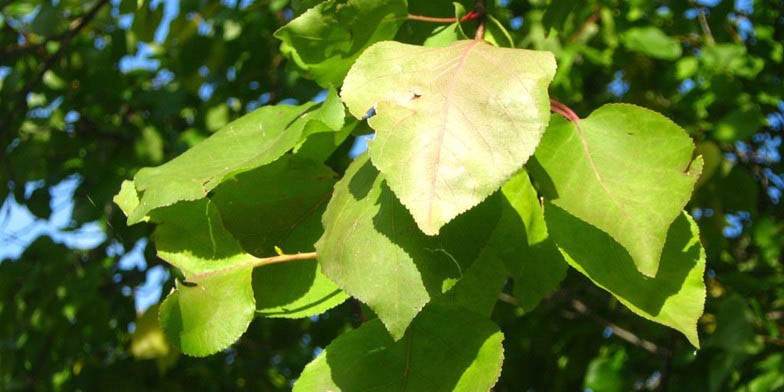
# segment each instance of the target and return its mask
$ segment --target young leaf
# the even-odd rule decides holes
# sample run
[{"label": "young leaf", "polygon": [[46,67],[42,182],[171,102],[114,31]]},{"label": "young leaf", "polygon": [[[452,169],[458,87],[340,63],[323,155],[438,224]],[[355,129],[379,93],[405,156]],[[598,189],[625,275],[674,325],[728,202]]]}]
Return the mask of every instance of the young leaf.
[{"label": "young leaf", "polygon": [[390,191],[381,175],[370,163],[366,154],[355,160],[338,183],[323,218],[324,234],[316,244],[319,260],[326,275],[348,293],[367,304],[379,317],[395,339],[400,338],[411,321],[429,300],[447,291],[461,277],[478,255],[498,218],[498,205],[491,200],[461,217],[445,228],[440,237],[429,237],[419,231],[411,216]]},{"label": "young leaf", "polygon": [[351,113],[359,119],[370,109],[375,107],[376,113],[368,122],[377,132],[375,140],[369,144],[369,153],[374,165],[383,173],[390,187],[409,210],[422,231],[430,235],[436,235],[443,225],[480,202],[494,192],[527,161],[541,138],[549,118],[549,104],[547,88],[555,73],[555,62],[552,53],[491,47],[481,41],[459,41],[443,48],[429,48],[390,42],[377,43],[365,51],[352,68],[345,80],[341,94]]},{"label": "young leaf", "polygon": [[691,161],[695,145],[683,130],[664,116],[643,108],[626,104],[603,105],[587,118],[579,121],[580,128],[560,117],[554,119],[536,151],[536,164],[530,165],[531,173],[547,199],[576,217],[606,232],[627,249],[639,271],[647,276],[654,277],[659,269],[659,260],[669,227],[688,201],[702,168],[701,157]]},{"label": "young leaf", "polygon": [[339,86],[351,66],[363,50],[375,42],[392,39],[400,26],[406,20],[407,9],[406,0],[358,0],[344,1],[328,0],[308,10],[275,32],[275,37],[283,41],[280,51],[288,57],[311,78],[324,87]]},{"label": "young leaf", "polygon": [[295,391],[487,391],[495,384],[500,374],[503,357],[502,334],[495,324],[485,318],[459,308],[428,306],[414,321],[404,337],[398,341],[391,339],[378,319],[367,322],[357,329],[346,333],[336,339],[313,361],[307,365],[294,387]]},{"label": "young leaf", "polygon": [[631,310],[643,317],[683,332],[693,346],[700,347],[697,332],[697,320],[702,315],[706,292],[703,277],[705,266],[705,252],[700,244],[697,226],[687,214],[682,213],[670,227],[661,257],[661,269],[655,278],[646,277],[638,273],[633,262],[624,248],[604,232],[574,216],[558,205],[547,203],[545,207],[545,217],[549,231],[569,264],[589,278],[597,285],[608,291]]},{"label": "young leaf", "polygon": [[134,181],[137,190],[141,195],[139,204],[128,216],[129,224],[140,222],[151,210],[173,204],[179,201],[200,199],[231,175],[264,165],[275,160],[298,143],[306,126],[312,123],[335,130],[343,126],[343,108],[339,102],[331,105],[326,101],[322,104],[310,102],[299,106],[281,105],[263,107],[230,123],[207,139],[176,158],[161,166],[141,169],[136,175]]}]

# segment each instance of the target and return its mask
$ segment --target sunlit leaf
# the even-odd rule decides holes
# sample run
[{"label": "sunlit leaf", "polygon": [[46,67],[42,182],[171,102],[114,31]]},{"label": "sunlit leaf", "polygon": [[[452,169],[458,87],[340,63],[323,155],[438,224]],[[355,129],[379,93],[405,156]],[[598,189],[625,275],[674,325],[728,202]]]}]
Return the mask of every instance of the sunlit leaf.
[{"label": "sunlit leaf", "polygon": [[275,160],[298,143],[305,127],[311,124],[336,130],[343,126],[343,107],[338,103],[329,105],[325,104],[307,103],[299,106],[281,105],[263,107],[229,124],[204,141],[164,165],[140,170],[133,181],[140,196],[140,204],[129,215],[128,221],[131,225],[141,220],[153,209],[170,205],[178,201],[201,199],[229,176],[264,165]]},{"label": "sunlit leaf", "polygon": [[346,1],[328,0],[308,10],[274,33],[276,37],[283,41],[280,50],[310,77],[324,87],[339,86],[352,64],[364,49],[376,42],[393,38],[407,15],[406,0],[356,0]]},{"label": "sunlit leaf", "polygon": [[536,164],[532,165],[532,175],[547,199],[576,217],[606,232],[627,249],[639,271],[647,276],[655,276],[659,268],[659,260],[670,224],[677,218],[689,199],[702,168],[702,158],[693,159],[694,144],[683,130],[664,116],[640,107],[624,104],[613,104],[600,107],[587,118],[579,121],[580,128],[560,117],[554,118],[536,152]]},{"label": "sunlit leaf", "polygon": [[374,107],[376,113],[368,122],[376,131],[376,139],[370,143],[369,152],[374,165],[383,173],[390,187],[413,216],[422,231],[430,235],[437,234],[443,225],[480,202],[494,192],[527,161],[541,138],[549,118],[548,86],[555,72],[555,62],[552,53],[493,47],[483,42],[471,40],[458,42],[443,48],[427,48],[391,42],[381,42],[366,50],[351,69],[344,83],[341,94],[350,112],[359,119]]},{"label": "sunlit leaf", "polygon": [[446,227],[439,237],[429,237],[420,232],[408,211],[399,203],[378,171],[371,164],[366,154],[353,161],[342,180],[337,184],[332,198],[323,216],[324,234],[315,245],[325,274],[350,295],[368,304],[395,338],[400,338],[411,321],[430,299],[438,296],[449,290],[464,274],[464,270],[474,262],[498,218],[497,200],[491,200],[461,217]]}]

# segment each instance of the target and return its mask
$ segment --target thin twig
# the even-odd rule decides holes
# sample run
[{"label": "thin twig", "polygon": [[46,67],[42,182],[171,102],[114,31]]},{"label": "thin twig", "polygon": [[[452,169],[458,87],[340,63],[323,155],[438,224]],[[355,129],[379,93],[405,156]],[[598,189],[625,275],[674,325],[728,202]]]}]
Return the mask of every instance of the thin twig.
[{"label": "thin twig", "polygon": [[597,7],[593,14],[584,21],[580,26],[574,33],[570,35],[566,42],[570,43],[574,41],[581,36],[583,32],[591,25],[595,23],[598,19],[600,15],[601,8]]},{"label": "thin twig", "polygon": [[715,40],[712,34],[709,24],[708,24],[704,8],[700,8],[698,12],[698,19],[700,26],[708,44],[709,45],[715,45]]},{"label": "thin twig", "polygon": [[246,268],[254,268],[266,265],[281,263],[298,260],[306,260],[318,258],[316,252],[307,252],[309,253],[286,254],[264,258],[255,258],[249,262],[235,265],[225,268],[208,272],[193,275],[187,278],[187,283],[196,283],[194,281],[216,275],[230,272]]},{"label": "thin twig", "polygon": [[588,317],[600,324],[611,330],[613,334],[626,341],[634,345],[642,348],[651,353],[661,355],[666,355],[668,350],[660,347],[654,343],[639,337],[633,333],[614,324],[593,313],[583,302],[575,299],[571,301],[572,308],[580,314]]},{"label": "thin twig", "polygon": [[486,9],[484,0],[476,0],[475,6],[475,10],[479,15],[479,24],[476,31],[474,39],[476,40],[483,41],[485,32],[485,21]]},{"label": "thin twig", "polygon": [[[412,14],[408,14],[407,19],[421,21],[425,22],[440,23],[453,23],[457,22],[457,18],[451,17],[432,17]],[[464,22],[479,18],[481,15],[477,12],[473,10],[464,15],[459,21]]]}]

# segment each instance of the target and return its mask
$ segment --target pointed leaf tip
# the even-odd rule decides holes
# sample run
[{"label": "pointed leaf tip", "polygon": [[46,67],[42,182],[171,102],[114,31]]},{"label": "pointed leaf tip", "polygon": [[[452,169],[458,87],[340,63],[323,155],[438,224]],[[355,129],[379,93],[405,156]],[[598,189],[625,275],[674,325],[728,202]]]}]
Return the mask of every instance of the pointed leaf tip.
[{"label": "pointed leaf tip", "polygon": [[446,47],[430,48],[391,42],[380,42],[367,49],[354,65],[345,79],[341,94],[350,112],[357,118],[362,118],[369,108],[376,108],[376,114],[368,122],[376,131],[376,139],[368,146],[372,162],[385,176],[390,188],[411,213],[420,229],[428,235],[436,235],[443,225],[479,203],[495,191],[529,159],[538,143],[549,120],[549,101],[547,89],[555,73],[556,67],[553,55],[548,52],[494,47],[479,41],[458,41]]},{"label": "pointed leaf tip", "polygon": [[638,269],[644,275],[654,278],[659,270],[659,261],[669,227],[689,200],[702,168],[702,159],[693,159],[694,144],[683,129],[661,114],[630,104],[610,104],[597,109],[588,117],[579,121],[580,128],[558,116],[553,119],[536,152],[537,165],[532,165],[531,171],[537,183],[545,185],[545,196],[555,204],[582,220],[606,232],[627,249]]}]

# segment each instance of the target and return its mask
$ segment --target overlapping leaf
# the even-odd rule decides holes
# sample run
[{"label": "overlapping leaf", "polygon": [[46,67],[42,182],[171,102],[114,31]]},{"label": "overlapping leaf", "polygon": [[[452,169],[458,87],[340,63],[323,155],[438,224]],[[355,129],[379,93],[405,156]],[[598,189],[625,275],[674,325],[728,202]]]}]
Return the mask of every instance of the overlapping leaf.
[{"label": "overlapping leaf", "polygon": [[443,48],[429,48],[390,42],[377,43],[365,51],[352,68],[345,80],[341,94],[351,113],[360,119],[372,107],[377,113],[368,121],[376,131],[376,139],[370,144],[369,151],[373,163],[384,175],[390,187],[409,210],[422,231],[430,235],[437,234],[443,225],[480,202],[495,191],[526,162],[538,143],[549,119],[549,105],[547,88],[555,73],[555,62],[552,53],[523,50],[496,48],[479,41],[459,41]]},{"label": "overlapping leaf", "polygon": [[309,76],[324,87],[339,86],[351,66],[363,50],[375,42],[392,39],[400,26],[407,18],[407,5],[405,0],[352,0],[346,1],[328,0],[308,10],[274,33],[274,36],[283,41],[281,51]]},{"label": "overlapping leaf", "polygon": [[411,216],[395,197],[377,170],[371,164],[366,154],[356,159],[335,187],[333,196],[323,216],[324,234],[316,245],[320,263],[326,275],[352,296],[368,304],[395,338],[400,338],[411,321],[430,300],[446,291],[463,276],[463,271],[474,262],[498,219],[498,200],[490,200],[449,224],[438,237],[429,237],[419,231]]},{"label": "overlapping leaf", "polygon": [[692,159],[694,146],[687,134],[664,116],[646,109],[626,104],[606,105],[595,111],[587,118],[579,121],[580,129],[560,117],[553,120],[536,152],[537,165],[531,165],[532,174],[547,198],[576,217],[606,232],[627,249],[640,272],[648,276],[655,276],[659,268],[659,260],[669,227],[688,201],[702,168],[702,158]]},{"label": "overlapping leaf", "polygon": [[255,306],[251,280],[252,267],[246,267],[223,273],[191,279],[192,287],[177,283],[177,289],[168,295],[161,305],[159,320],[168,340],[177,346],[186,354],[194,356],[206,356],[217,352],[227,347],[239,338],[247,329],[255,314]]},{"label": "overlapping leaf", "polygon": [[345,109],[333,93],[321,104],[311,102],[299,106],[281,105],[263,107],[227,125],[209,138],[162,166],[142,169],[137,174],[134,181],[136,189],[141,195],[139,205],[129,214],[128,223],[132,224],[140,221],[151,211],[157,208],[167,206],[179,201],[200,199],[231,175],[258,167],[273,161],[300,142],[304,129],[309,126],[322,127],[336,130],[342,128]]},{"label": "overlapping leaf", "polygon": [[[336,175],[325,166],[286,154],[277,161],[265,166],[239,175],[216,188],[211,199],[219,211],[225,227],[239,242],[246,251],[258,257],[275,256],[275,246],[290,254],[314,251],[313,245],[323,232],[320,219],[329,199]],[[296,262],[266,266],[253,271],[253,286],[256,299],[257,313],[269,317],[306,317],[321,313],[345,300],[347,296],[332,282],[321,273],[318,263],[314,260],[304,260]]]},{"label": "overlapping leaf", "polygon": [[414,321],[404,337],[398,341],[391,339],[378,319],[365,323],[359,328],[344,334],[331,343],[317,358],[306,367],[294,387],[296,391],[487,391],[495,384],[500,374],[503,357],[502,334],[496,325],[485,318],[459,308],[452,308],[428,306]]},{"label": "overlapping leaf", "polygon": [[670,227],[661,257],[661,269],[655,278],[646,277],[638,273],[627,251],[607,234],[556,205],[547,203],[545,207],[545,217],[549,231],[570,265],[585,275],[597,285],[607,290],[633,311],[643,317],[673,328],[683,333],[694,347],[700,347],[697,332],[697,320],[702,315],[706,292],[703,277],[705,266],[705,253],[700,243],[697,226],[687,214],[682,213]]},{"label": "overlapping leaf", "polygon": [[171,293],[161,305],[160,314],[161,325],[168,339],[187,355],[204,356],[220,351],[235,341],[244,333],[254,316],[256,307],[251,283],[254,257],[242,251],[235,239],[223,229],[217,211],[209,200],[204,199],[192,202],[184,202],[156,212],[152,218],[161,223],[156,230],[154,237],[159,256],[178,268],[189,283],[185,284],[178,282],[177,289]]},{"label": "overlapping leaf", "polygon": [[568,267],[548,233],[543,214],[536,192],[530,182],[527,172],[521,171],[514,176],[501,188],[505,201],[497,230],[499,240],[494,246],[506,264],[506,268],[514,279],[514,294],[524,311],[530,311],[540,302],[543,297],[555,289],[564,278]]}]

